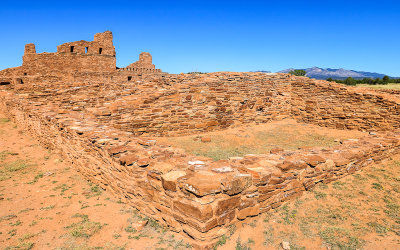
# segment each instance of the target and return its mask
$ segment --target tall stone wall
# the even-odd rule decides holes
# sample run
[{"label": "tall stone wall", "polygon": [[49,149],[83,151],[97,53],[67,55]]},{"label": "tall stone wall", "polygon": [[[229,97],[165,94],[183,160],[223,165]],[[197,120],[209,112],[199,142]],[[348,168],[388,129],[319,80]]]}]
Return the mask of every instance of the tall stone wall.
[{"label": "tall stone wall", "polygon": [[135,73],[152,73],[156,72],[158,73],[162,71],[160,69],[156,69],[154,64],[152,62],[152,57],[150,53],[146,52],[142,52],[139,56],[139,60],[133,63],[122,69],[121,70],[130,72]]},{"label": "tall stone wall", "polygon": [[109,31],[95,35],[95,39],[91,42],[83,41],[72,42],[63,44],[57,47],[57,53],[46,53],[36,54],[35,44],[26,44],[25,51],[23,58],[23,64],[22,66],[25,74],[33,75],[38,74],[44,75],[50,72],[111,72],[116,71],[116,65],[115,50],[112,39],[112,33]]}]

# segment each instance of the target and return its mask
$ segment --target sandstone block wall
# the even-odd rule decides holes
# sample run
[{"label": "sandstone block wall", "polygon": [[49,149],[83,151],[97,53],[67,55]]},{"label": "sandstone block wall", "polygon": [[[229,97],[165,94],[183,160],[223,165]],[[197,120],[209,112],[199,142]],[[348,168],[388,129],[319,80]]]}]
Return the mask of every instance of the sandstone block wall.
[{"label": "sandstone block wall", "polygon": [[194,157],[176,149],[157,144],[156,140],[132,137],[130,133],[105,127],[97,123],[89,117],[84,119],[67,114],[44,102],[38,102],[37,98],[7,94],[0,96],[1,108],[22,127],[30,131],[45,145],[57,149],[89,180],[111,191],[124,201],[176,231],[183,231],[198,241],[208,243],[227,232],[227,226],[245,218],[257,215],[279,206],[284,202],[300,195],[303,191],[312,188],[317,182],[330,182],[355,171],[360,168],[399,152],[400,143],[395,134],[381,134],[360,139],[344,141],[342,145],[322,150],[321,149],[290,151],[279,151],[266,155],[249,155],[216,162],[206,158]]},{"label": "sandstone block wall", "polygon": [[[58,150],[89,180],[114,193],[124,201],[176,231],[183,231],[199,242],[209,243],[228,231],[227,226],[277,207],[320,182],[331,182],[372,163],[377,162],[400,151],[399,132],[391,128],[398,125],[397,114],[398,99],[373,92],[356,93],[353,89],[318,81],[284,75],[269,75],[253,73],[215,73],[205,75],[158,75],[135,77],[132,81],[119,84],[54,84],[43,90],[28,88],[23,89],[0,91],[0,107],[22,127],[30,131],[44,144]],[[163,134],[172,129],[173,133],[191,133],[224,128],[221,122],[214,125],[207,122],[218,117],[234,123],[261,122],[293,116],[306,122],[337,127],[338,121],[345,123],[344,128],[366,130],[367,116],[376,115],[374,107],[379,109],[379,117],[389,114],[387,121],[393,126],[384,131],[371,134],[357,140],[346,140],[340,145],[328,148],[303,149],[294,151],[275,150],[269,155],[249,155],[217,161],[188,154],[183,151],[157,143],[157,138],[133,136],[140,131],[133,126],[140,124],[144,132],[153,135]],[[193,123],[195,127],[185,125],[198,117],[190,115],[200,111],[204,115]],[[369,123],[372,128],[379,127],[380,123]],[[337,112],[330,102],[341,108]],[[166,116],[158,116],[158,112],[167,112]],[[206,123],[203,128],[195,126]]]},{"label": "sandstone block wall", "polygon": [[76,71],[83,72],[111,72],[116,70],[116,65],[115,50],[112,39],[112,33],[108,31],[94,35],[96,36],[93,42],[82,41],[72,42],[63,44],[57,47],[57,53],[46,53],[36,54],[35,44],[26,44],[25,51],[23,58],[23,64],[24,74],[34,75],[35,74],[47,74],[47,72],[57,71],[62,72],[72,72]]},{"label": "sandstone block wall", "polygon": [[158,73],[162,71],[160,69],[156,69],[154,64],[152,62],[152,57],[150,53],[146,52],[142,52],[139,56],[139,60],[129,65],[125,68],[121,69],[122,71],[126,71],[134,73]]},{"label": "sandstone block wall", "polygon": [[63,82],[87,83],[91,82],[118,83],[126,81],[130,81],[135,77],[142,74],[148,74],[161,73],[161,69],[156,69],[154,64],[152,64],[152,56],[148,53],[144,52],[140,54],[139,60],[128,67],[117,70],[115,48],[113,44],[113,34],[109,31],[95,34],[93,41],[83,41],[70,42],[57,46],[57,53],[36,53],[36,49],[34,43],[26,44],[24,53],[22,66],[10,69],[0,70],[0,77],[14,78],[12,82],[16,84],[20,83],[34,85],[42,85],[51,84],[56,81]]},{"label": "sandstone block wall", "polygon": [[[132,132],[137,135],[143,134],[158,135],[175,135],[223,129],[233,125],[255,122],[262,123],[275,119],[281,119],[290,115],[290,84],[287,80],[287,75],[270,76],[259,74],[248,75],[244,74],[214,73],[206,76],[168,75],[161,78],[156,84],[165,87],[155,90],[154,86],[148,86],[149,90],[118,99],[111,107],[112,113],[107,121],[116,128]],[[168,84],[173,84],[174,88],[168,88]]]},{"label": "sandstone block wall", "polygon": [[292,82],[292,115],[300,121],[317,124],[317,125],[342,129],[354,129],[366,131],[380,131],[396,129],[400,127],[400,110],[399,99],[395,96],[380,94],[376,91],[344,86],[339,84],[303,78]]}]

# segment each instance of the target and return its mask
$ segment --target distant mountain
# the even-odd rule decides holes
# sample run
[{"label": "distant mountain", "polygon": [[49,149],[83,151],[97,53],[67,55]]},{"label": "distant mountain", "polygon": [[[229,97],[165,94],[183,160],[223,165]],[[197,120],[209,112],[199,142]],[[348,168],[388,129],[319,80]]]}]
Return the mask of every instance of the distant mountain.
[{"label": "distant mountain", "polygon": [[[373,78],[381,78],[385,76],[384,74],[369,72],[358,71],[342,69],[343,68],[337,69],[313,67],[311,68],[304,69],[307,73],[306,77],[307,76],[311,78],[320,79],[325,79],[329,78],[338,79],[345,79],[349,77],[353,77],[354,79]],[[287,73],[295,69],[292,68],[280,71],[277,73]]]}]

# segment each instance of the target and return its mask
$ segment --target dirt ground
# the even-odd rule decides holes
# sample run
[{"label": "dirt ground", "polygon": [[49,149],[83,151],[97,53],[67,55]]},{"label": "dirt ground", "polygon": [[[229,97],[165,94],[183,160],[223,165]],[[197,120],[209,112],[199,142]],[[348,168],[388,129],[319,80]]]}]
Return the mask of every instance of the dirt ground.
[{"label": "dirt ground", "polygon": [[[36,140],[21,130],[9,120],[0,115],[0,249],[185,249],[190,248],[184,237],[159,226],[157,222],[143,216],[108,193],[84,180],[71,166],[56,154],[40,146]],[[231,229],[229,234],[220,238],[216,248],[221,249],[280,249],[281,242],[286,242],[294,249],[400,249],[400,155],[379,164],[370,166],[352,175],[327,185],[321,184],[315,189],[273,211],[253,218],[249,218]],[[341,135],[333,134],[335,139]]]},{"label": "dirt ground", "polygon": [[179,148],[196,155],[209,157],[218,160],[236,156],[242,156],[246,154],[266,154],[273,148],[282,148],[288,150],[295,150],[301,147],[326,147],[339,144],[341,139],[359,138],[367,134],[359,131],[342,130],[325,128],[310,124],[298,123],[292,119],[285,119],[280,121],[275,121],[265,124],[259,125],[249,124],[224,130],[205,133],[198,135],[193,135],[174,137],[164,137],[156,138],[159,142]]}]

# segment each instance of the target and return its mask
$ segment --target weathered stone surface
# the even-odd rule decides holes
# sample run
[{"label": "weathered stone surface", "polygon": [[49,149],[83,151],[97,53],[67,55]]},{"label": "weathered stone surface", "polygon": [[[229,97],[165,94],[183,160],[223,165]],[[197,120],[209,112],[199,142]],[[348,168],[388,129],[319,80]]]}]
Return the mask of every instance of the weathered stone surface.
[{"label": "weathered stone surface", "polygon": [[190,218],[194,218],[201,222],[205,222],[210,219],[211,219],[213,215],[213,211],[211,206],[209,205],[201,205],[198,203],[189,201],[181,200],[177,200],[173,201],[173,206],[174,210],[178,211],[182,214]]},{"label": "weathered stone surface", "polygon": [[211,194],[215,194],[221,192],[221,176],[214,174],[210,172],[206,175],[204,171],[203,174],[196,174],[193,176],[189,178],[182,184],[184,189],[198,196],[202,196]]},{"label": "weathered stone surface", "polygon": [[237,216],[238,219],[242,220],[246,218],[247,217],[251,216],[255,216],[259,214],[260,210],[260,205],[258,204],[252,207],[248,207],[238,211]]},{"label": "weathered stone surface", "polygon": [[130,154],[126,155],[120,158],[119,161],[121,164],[122,165],[127,165],[127,166],[131,165],[136,162],[139,158],[136,154]]},{"label": "weathered stone surface", "polygon": [[225,193],[229,195],[232,195],[237,194],[243,191],[252,185],[252,179],[250,174],[238,174],[234,175],[230,175],[226,177],[226,178],[222,180],[222,188]]},{"label": "weathered stone surface", "polygon": [[162,184],[164,189],[167,190],[175,192],[177,189],[177,179],[181,177],[186,175],[186,172],[184,171],[171,171],[161,176]]},{"label": "weathered stone surface", "polygon": [[232,210],[240,206],[240,198],[239,196],[235,196],[233,197],[225,198],[225,199],[218,201],[216,207],[215,212],[218,216],[223,214],[230,210]]},{"label": "weathered stone surface", "polygon": [[305,158],[305,162],[309,165],[313,167],[317,166],[318,164],[326,162],[324,161],[326,160],[322,157],[318,155],[310,155]]}]

